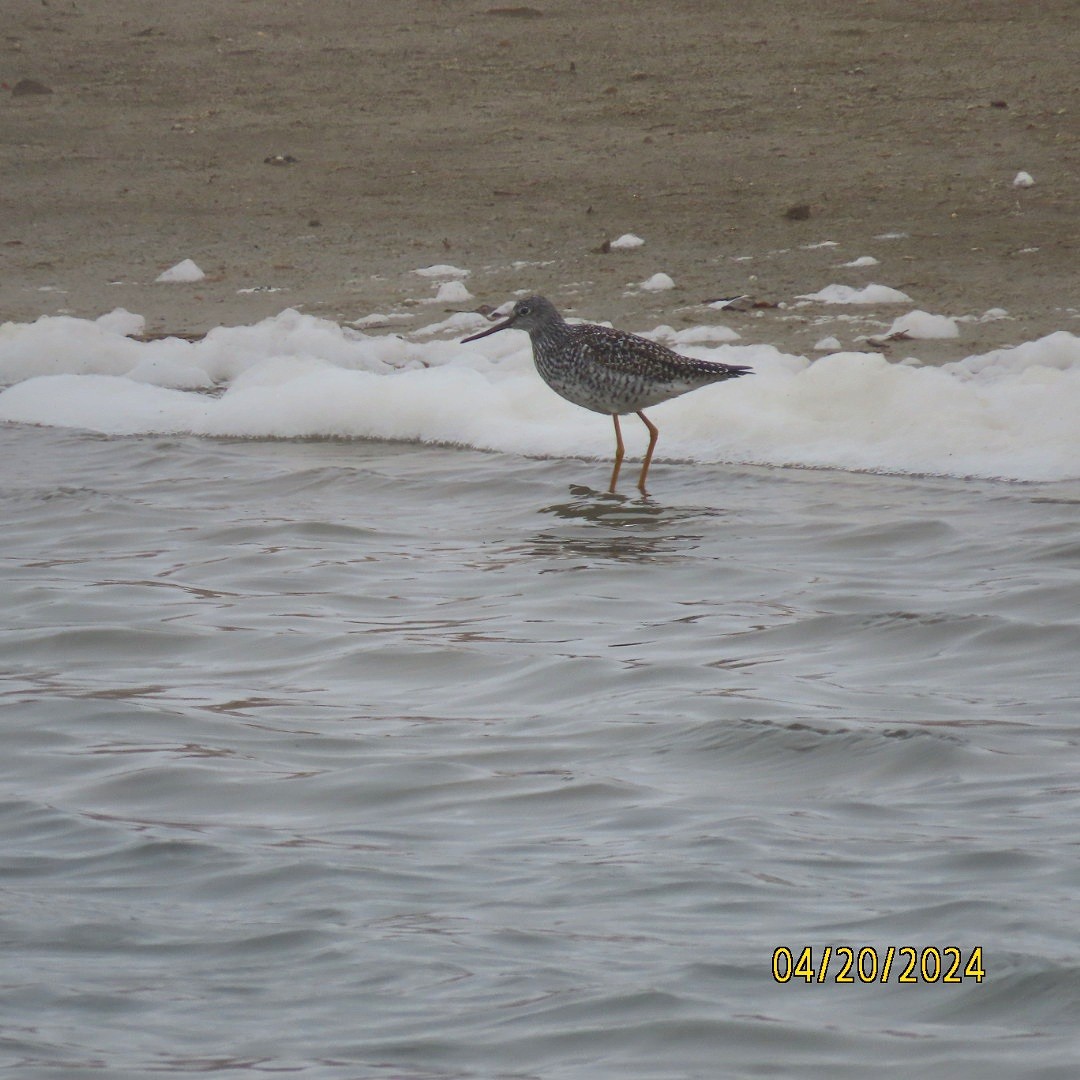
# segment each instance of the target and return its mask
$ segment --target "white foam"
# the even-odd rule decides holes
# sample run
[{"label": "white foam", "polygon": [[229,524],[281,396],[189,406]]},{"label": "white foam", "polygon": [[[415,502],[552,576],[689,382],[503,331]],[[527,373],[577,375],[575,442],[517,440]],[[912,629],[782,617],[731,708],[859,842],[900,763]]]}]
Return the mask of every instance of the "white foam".
[{"label": "white foam", "polygon": [[832,304],[873,304],[910,302],[911,298],[902,292],[887,286],[871,283],[862,288],[856,288],[841,284],[834,284],[827,286],[816,293],[799,295],[797,299]]},{"label": "white foam", "polygon": [[161,283],[193,283],[205,279],[205,274],[192,259],[185,259],[159,274],[154,282]]},{"label": "white foam", "polygon": [[453,333],[463,337],[477,331],[478,326],[482,328],[489,323],[475,312],[455,312],[445,319],[416,329],[410,332],[412,337],[431,337],[443,333]]},{"label": "white foam", "polygon": [[416,269],[412,272],[418,275],[429,278],[463,278],[470,274],[469,270],[461,268],[448,264],[437,264]]},{"label": "white foam", "polygon": [[889,329],[888,334],[902,334],[913,339],[947,339],[959,337],[959,328],[955,319],[945,316],[928,313],[920,310],[915,310],[895,319]]},{"label": "white foam", "polygon": [[670,290],[675,287],[675,282],[667,273],[659,272],[654,274],[644,281],[640,282],[638,286],[641,290],[654,292]]},{"label": "white foam", "polygon": [[740,340],[740,335],[734,330],[724,325],[700,325],[676,331],[671,326],[659,326],[645,336],[663,343],[669,347],[676,346],[710,344]]},{"label": "white foam", "polygon": [[395,323],[409,322],[413,320],[413,315],[401,313],[371,313],[365,316],[349,321],[349,325],[361,330],[386,326]]},{"label": "white foam", "polygon": [[95,324],[99,327],[108,331],[126,336],[144,334],[146,321],[143,316],[132,313],[121,307],[96,319]]},{"label": "white foam", "polygon": [[[0,326],[0,380],[11,385],[0,394],[0,419],[121,434],[164,433],[246,437],[374,437],[449,443],[510,453],[611,458],[611,422],[560,400],[536,376],[526,335],[506,332],[463,346],[455,337],[490,325],[478,314],[455,315],[438,329],[456,339],[408,338],[389,333],[378,337],[288,309],[255,325],[216,329],[201,340],[131,340],[137,317],[118,312],[96,321],[57,317]],[[661,431],[660,458],[1037,480],[1080,479],[1080,337],[1066,331],[938,367],[897,365],[874,353],[837,352],[812,361],[763,345],[687,343],[698,335],[681,330],[672,340],[698,357],[753,366],[755,375],[698,391],[649,410]],[[645,435],[638,423],[625,423],[628,453],[641,454]],[[220,396],[197,391],[217,386]]]},{"label": "white foam", "polygon": [[1008,311],[1002,308],[992,308],[979,315],[972,314],[956,316],[954,320],[958,323],[984,323],[1012,319]]},{"label": "white foam", "polygon": [[862,256],[848,262],[840,264],[841,267],[848,268],[861,268],[879,265],[879,260],[872,256]]},{"label": "white foam", "polygon": [[463,303],[473,299],[473,296],[462,282],[458,280],[445,281],[439,286],[435,297],[430,302],[457,303]]},{"label": "white foam", "polygon": [[627,250],[636,248],[642,246],[645,242],[642,238],[634,234],[627,233],[610,242],[609,247],[613,250]]},{"label": "white foam", "polygon": [[1035,181],[1031,174],[1022,170],[1017,173],[1012,182],[1013,187],[1027,188],[1035,185]]}]

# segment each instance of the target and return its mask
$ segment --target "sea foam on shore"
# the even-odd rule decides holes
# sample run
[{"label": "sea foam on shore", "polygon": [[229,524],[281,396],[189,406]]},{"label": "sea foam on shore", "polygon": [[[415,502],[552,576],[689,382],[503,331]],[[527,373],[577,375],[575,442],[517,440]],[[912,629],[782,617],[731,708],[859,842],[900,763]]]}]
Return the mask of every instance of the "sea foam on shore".
[{"label": "sea foam on shore", "polygon": [[[330,437],[414,440],[526,455],[607,457],[612,453],[610,423],[558,399],[536,376],[526,335],[505,333],[464,347],[455,338],[486,324],[481,316],[464,312],[432,328],[455,339],[437,339],[423,327],[411,336],[374,335],[289,309],[249,326],[219,327],[199,340],[133,340],[143,327],[141,317],[119,310],[93,321],[63,316],[0,327],[0,420],[79,428],[115,435],[178,433],[220,437]],[[753,367],[753,377],[704,389],[656,408],[650,413],[661,428],[660,458],[1041,481],[1080,478],[1080,337],[1061,330],[1032,341],[934,367],[892,362],[875,353],[839,352],[813,359],[784,353],[769,345],[679,344],[687,355]],[[626,425],[629,453],[642,452],[637,423]]]}]

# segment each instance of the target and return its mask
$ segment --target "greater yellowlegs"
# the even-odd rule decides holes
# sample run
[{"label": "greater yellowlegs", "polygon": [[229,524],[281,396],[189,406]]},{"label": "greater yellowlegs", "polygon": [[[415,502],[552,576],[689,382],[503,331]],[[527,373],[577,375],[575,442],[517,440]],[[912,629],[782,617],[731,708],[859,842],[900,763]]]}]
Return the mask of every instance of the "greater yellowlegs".
[{"label": "greater yellowlegs", "polygon": [[635,412],[649,430],[649,442],[637,486],[644,495],[647,475],[660,431],[641,410],[704,386],[750,373],[750,368],[684,357],[652,341],[630,333],[593,324],[568,324],[548,299],[535,294],[517,302],[506,320],[462,340],[467,343],[506,329],[519,329],[529,333],[536,369],[549,387],[567,400],[592,411],[612,416],[616,439],[615,459],[609,490],[614,493],[625,450],[618,416]]}]

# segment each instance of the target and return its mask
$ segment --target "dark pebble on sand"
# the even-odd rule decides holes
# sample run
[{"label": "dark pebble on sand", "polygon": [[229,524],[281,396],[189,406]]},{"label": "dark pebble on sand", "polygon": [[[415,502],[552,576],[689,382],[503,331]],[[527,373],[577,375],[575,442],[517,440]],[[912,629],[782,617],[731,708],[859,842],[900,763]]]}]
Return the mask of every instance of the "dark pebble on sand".
[{"label": "dark pebble on sand", "polygon": [[19,80],[12,88],[11,92],[13,96],[46,95],[54,93],[52,88],[37,80],[28,78]]}]

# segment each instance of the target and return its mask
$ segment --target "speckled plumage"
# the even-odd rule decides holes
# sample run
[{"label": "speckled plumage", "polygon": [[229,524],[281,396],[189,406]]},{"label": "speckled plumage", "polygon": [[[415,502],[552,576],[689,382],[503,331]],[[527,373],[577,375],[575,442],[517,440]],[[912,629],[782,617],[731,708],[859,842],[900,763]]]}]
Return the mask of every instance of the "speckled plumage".
[{"label": "speckled plumage", "polygon": [[642,410],[693,390],[749,373],[748,367],[719,364],[682,356],[652,341],[633,334],[593,324],[568,324],[551,302],[541,296],[530,296],[516,303],[508,319],[463,341],[472,341],[505,329],[520,329],[529,333],[537,372],[556,393],[580,407],[613,416],[616,435],[616,457],[610,488],[614,492],[623,455],[623,446],[618,416],[635,412],[650,430],[650,441],[637,487],[644,493],[645,481],[658,435],[656,427],[645,416]]}]

